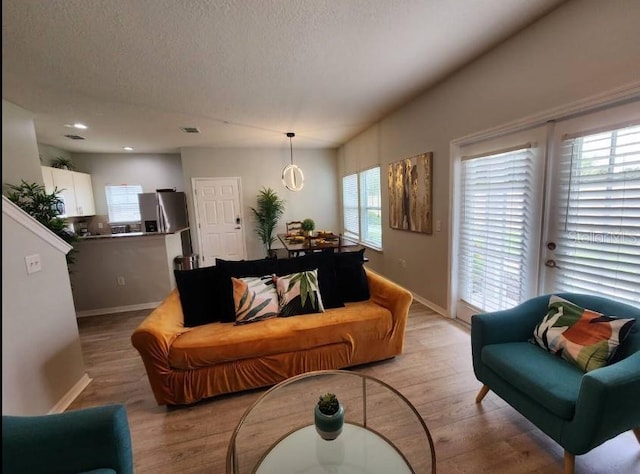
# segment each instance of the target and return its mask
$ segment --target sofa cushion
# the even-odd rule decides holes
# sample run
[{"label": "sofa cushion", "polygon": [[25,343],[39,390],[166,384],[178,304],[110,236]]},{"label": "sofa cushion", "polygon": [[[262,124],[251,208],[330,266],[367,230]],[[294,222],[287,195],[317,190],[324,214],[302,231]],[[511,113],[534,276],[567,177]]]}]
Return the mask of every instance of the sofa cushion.
[{"label": "sofa cushion", "polygon": [[388,337],[392,327],[392,316],[389,310],[370,301],[347,304],[345,308],[327,310],[325,313],[308,315],[297,318],[276,318],[239,326],[217,323],[199,326],[177,336],[170,348],[169,363],[175,369],[187,370],[208,367],[215,364],[251,358],[266,357],[270,355],[296,351],[304,351],[337,343],[344,343],[353,350],[354,339],[363,344],[367,340],[378,343]]},{"label": "sofa cushion", "polygon": [[276,274],[279,276],[316,269],[318,270],[318,281],[323,303],[324,309],[339,308],[344,307],[344,303],[341,296],[336,275],[336,271],[335,262],[332,254],[322,252],[291,258],[278,260],[277,265]]},{"label": "sofa cushion", "polygon": [[526,342],[515,342],[487,345],[482,349],[481,358],[484,364],[509,384],[519,390],[523,395],[535,401],[560,418],[571,420],[573,417],[582,379],[584,373],[578,368],[564,360],[555,356],[541,348]]},{"label": "sofa cushion", "polygon": [[274,279],[272,275],[268,275],[260,277],[251,277],[239,278],[231,277],[232,282],[235,307],[236,321],[236,325],[251,323],[266,319],[277,317],[278,313],[278,296],[275,287]]},{"label": "sofa cushion", "polygon": [[555,295],[551,295],[549,299],[548,312],[534,330],[532,342],[570,362],[586,372],[605,366],[615,353],[618,347],[625,339],[636,319],[623,319],[605,315],[582,307]]},{"label": "sofa cushion", "polygon": [[336,269],[336,278],[341,297],[344,302],[354,302],[366,300],[370,298],[370,294],[368,282],[364,268],[364,256],[365,248],[354,252],[342,252],[334,254]]},{"label": "sofa cushion", "polygon": [[217,267],[205,267],[191,270],[175,270],[174,274],[181,302],[185,327],[192,327],[217,321],[228,322],[235,322],[235,313],[231,281],[230,277]]},{"label": "sofa cushion", "polygon": [[323,302],[319,288],[317,274],[317,269],[307,271],[276,277],[276,288],[278,296],[279,310],[278,312],[280,317],[287,317],[291,316],[324,312]]}]

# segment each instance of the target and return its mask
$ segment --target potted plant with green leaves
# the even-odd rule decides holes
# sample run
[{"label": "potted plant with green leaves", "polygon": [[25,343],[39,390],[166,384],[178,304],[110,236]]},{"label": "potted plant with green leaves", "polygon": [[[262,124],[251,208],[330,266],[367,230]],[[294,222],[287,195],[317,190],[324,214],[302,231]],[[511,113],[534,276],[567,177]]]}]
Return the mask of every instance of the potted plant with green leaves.
[{"label": "potted plant with green leaves", "polygon": [[302,230],[306,233],[307,236],[311,236],[312,233],[315,228],[315,223],[312,218],[307,218],[302,221],[301,226]]},{"label": "potted plant with green leaves", "polygon": [[334,440],[341,434],[344,422],[344,407],[338,399],[336,395],[332,393],[327,393],[320,396],[314,410],[314,417],[316,432],[325,440]]},{"label": "potted plant with green leaves", "polygon": [[[20,185],[7,184],[8,189],[7,198],[55,234],[66,242],[71,245],[78,241],[77,235],[67,230],[67,224],[65,219],[58,217],[60,209],[61,200],[56,193],[60,191],[56,188],[53,193],[48,193],[42,185],[35,183],[28,183],[22,180]],[[68,266],[74,262],[74,256],[75,248],[66,254]]]},{"label": "potted plant with green leaves", "polygon": [[274,233],[278,222],[284,213],[285,209],[285,201],[280,198],[275,191],[270,188],[263,188],[258,192],[257,204],[256,208],[250,208],[256,220],[256,232],[265,247],[268,257],[273,257],[273,253],[272,246],[275,240]]}]

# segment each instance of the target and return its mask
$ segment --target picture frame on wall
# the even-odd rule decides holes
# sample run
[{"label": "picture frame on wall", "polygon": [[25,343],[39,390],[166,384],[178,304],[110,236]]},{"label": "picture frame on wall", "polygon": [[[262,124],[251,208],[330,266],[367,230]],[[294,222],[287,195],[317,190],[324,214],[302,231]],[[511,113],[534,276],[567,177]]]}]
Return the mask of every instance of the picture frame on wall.
[{"label": "picture frame on wall", "polygon": [[388,164],[389,214],[391,228],[428,234],[432,234],[432,182],[433,152],[428,152]]}]

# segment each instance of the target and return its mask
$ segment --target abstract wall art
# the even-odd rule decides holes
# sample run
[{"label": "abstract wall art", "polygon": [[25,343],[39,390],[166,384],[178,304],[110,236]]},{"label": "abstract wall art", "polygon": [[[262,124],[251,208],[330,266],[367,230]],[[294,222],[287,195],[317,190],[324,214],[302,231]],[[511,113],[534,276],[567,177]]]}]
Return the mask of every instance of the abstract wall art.
[{"label": "abstract wall art", "polygon": [[388,165],[389,206],[390,228],[432,234],[432,170],[433,152],[428,152],[395,162]]}]

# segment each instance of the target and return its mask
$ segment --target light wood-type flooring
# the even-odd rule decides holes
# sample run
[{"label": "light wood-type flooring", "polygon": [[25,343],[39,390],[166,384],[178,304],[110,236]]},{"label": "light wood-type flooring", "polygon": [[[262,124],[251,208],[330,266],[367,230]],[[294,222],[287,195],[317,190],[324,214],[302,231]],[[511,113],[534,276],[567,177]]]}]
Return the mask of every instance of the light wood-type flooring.
[{"label": "light wood-type flooring", "polygon": [[[393,359],[360,367],[355,369],[392,385],[412,402],[428,426],[435,444],[438,473],[563,473],[563,450],[522,416],[491,392],[479,406],[474,399],[481,385],[473,375],[470,351],[470,332],[468,327],[438,315],[414,301],[407,326],[404,354]],[[137,474],[188,473],[224,473],[227,448],[231,434],[244,412],[265,390],[259,390],[222,396],[181,408],[156,406],[141,359],[130,341],[130,335],[150,310],[80,318],[79,326],[86,369],[93,381],[72,404],[69,410],[114,403],[123,403],[127,406],[132,438],[135,470]],[[640,445],[631,431],[627,432],[576,459],[576,474],[623,474],[640,473]]]}]

